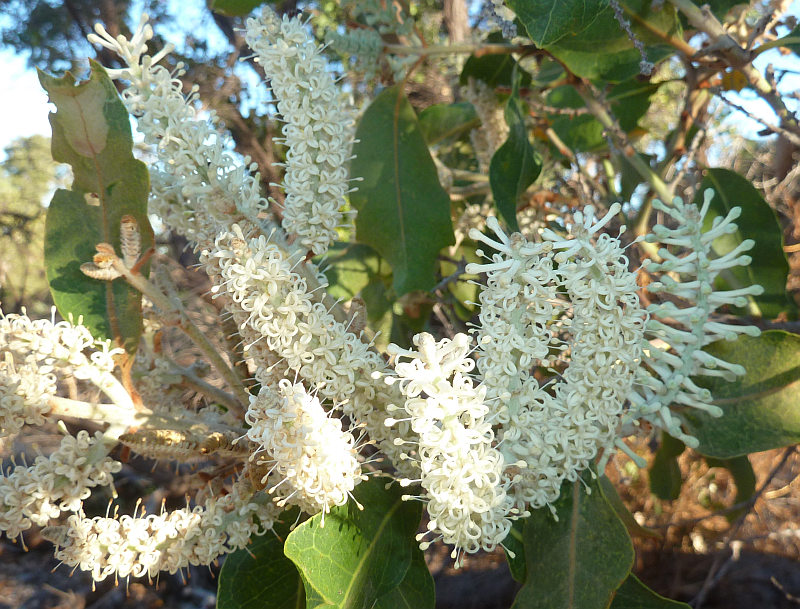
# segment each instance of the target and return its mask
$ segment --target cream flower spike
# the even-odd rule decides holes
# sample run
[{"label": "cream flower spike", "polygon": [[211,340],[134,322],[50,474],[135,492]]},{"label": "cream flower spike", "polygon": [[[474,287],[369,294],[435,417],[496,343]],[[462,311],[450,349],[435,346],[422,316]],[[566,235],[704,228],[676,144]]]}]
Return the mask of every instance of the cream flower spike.
[{"label": "cream flower spike", "polygon": [[[279,382],[278,393],[264,385],[257,397],[253,396],[244,420],[251,426],[246,436],[261,447],[250,457],[259,465],[271,466],[270,473],[280,481],[268,490],[271,494],[277,492],[277,506],[288,504],[299,505],[306,513],[328,512],[332,506],[345,505],[355,486],[363,479],[353,435],[342,428],[342,421],[326,413],[317,397],[308,394],[301,384],[284,379]],[[260,482],[267,483],[271,475],[267,473]]]},{"label": "cream flower spike", "polygon": [[[503,455],[492,446],[494,435],[488,419],[489,409],[485,401],[486,389],[480,385],[475,386],[469,374],[475,365],[470,355],[470,338],[465,333],[437,342],[430,334],[420,333],[412,339],[418,350],[406,350],[391,344],[388,349],[396,361],[395,370],[398,376],[386,378],[387,383],[398,384],[406,397],[405,404],[394,409],[404,411],[414,431],[419,434],[419,442],[403,442],[404,459],[418,464],[419,479],[400,479],[404,487],[418,481],[425,493],[419,498],[426,502],[430,518],[427,532],[416,537],[424,551],[437,538],[455,546],[452,556],[460,566],[464,552],[473,553],[483,549],[490,551],[504,540],[511,526],[511,519],[519,516],[501,480],[504,467]],[[394,426],[400,421],[391,417],[386,419],[386,426]],[[434,535],[433,540],[423,541],[428,534]],[[406,494],[405,500],[416,498]]]},{"label": "cream flower spike", "polygon": [[[723,305],[745,307],[749,296],[762,294],[763,288],[758,285],[724,291],[716,290],[713,285],[718,275],[725,270],[750,264],[752,258],[744,253],[755,245],[752,240],[744,240],[729,253],[716,258],[712,245],[718,237],[735,233],[738,229],[734,222],[742,210],[736,206],[724,217],[716,217],[708,231],[703,231],[704,220],[714,196],[713,190],[706,190],[701,208],[675,197],[670,207],[657,200],[653,206],[674,219],[676,228],[657,225],[646,239],[666,245],[657,252],[663,261],[658,264],[648,260],[644,265],[647,271],[660,274],[659,279],[646,287],[649,292],[672,299],[647,307],[652,317],[647,323],[646,330],[651,343],[645,345],[644,364],[638,375],[636,390],[631,396],[632,410],[626,418],[629,424],[639,417],[693,447],[697,446],[697,440],[683,431],[681,414],[670,407],[700,409],[714,416],[722,416],[722,410],[711,402],[712,396],[708,390],[697,385],[691,378],[699,376],[720,377],[731,380],[746,373],[742,366],[729,363],[702,350],[706,345],[721,339],[732,340],[742,334],[757,336],[761,331],[753,326],[727,324],[710,320],[713,313]],[[671,319],[673,323],[669,325],[659,321],[658,317]],[[673,301],[676,297],[683,302],[680,306]]]},{"label": "cream flower spike", "polygon": [[[497,437],[506,463],[514,465],[502,473],[519,510],[549,506],[557,499],[564,480],[574,481],[593,461],[601,449],[606,452],[617,443],[617,430],[640,360],[645,314],[638,302],[635,275],[629,268],[620,240],[600,231],[620,209],[615,205],[598,221],[590,205],[576,215],[567,239],[548,230],[542,232],[543,242],[529,242],[519,233],[506,235],[495,218],[487,218],[487,227],[494,232],[495,239],[473,229],[470,237],[495,249],[487,263],[467,265],[468,273],[486,273],[486,284],[480,295],[480,322],[474,331],[478,343],[477,364],[489,402],[496,405]],[[556,378],[542,386],[531,372],[538,367],[546,368]],[[561,354],[569,348],[570,364],[564,369]]]},{"label": "cream flower spike", "polygon": [[349,190],[347,167],[350,155],[354,117],[346,96],[337,87],[321,53],[322,49],[305,29],[299,17],[279,19],[271,8],[265,6],[260,17],[247,20],[246,41],[256,54],[256,60],[264,69],[276,99],[278,111],[285,122],[282,131],[287,151],[283,184],[286,194],[284,203],[283,226],[289,235],[296,235],[302,247],[318,255],[323,254],[337,237],[336,228],[343,223],[343,210]]},{"label": "cream flower spike", "polygon": [[4,531],[10,539],[14,539],[33,525],[44,526],[63,512],[75,512],[81,509],[83,500],[88,498],[93,487],[111,485],[113,481],[112,475],[120,471],[123,465],[107,456],[110,446],[99,431],[92,437],[85,431],[81,431],[74,437],[69,435],[62,438],[59,448],[48,457],[38,456],[30,467],[19,465],[0,476],[0,531]]}]

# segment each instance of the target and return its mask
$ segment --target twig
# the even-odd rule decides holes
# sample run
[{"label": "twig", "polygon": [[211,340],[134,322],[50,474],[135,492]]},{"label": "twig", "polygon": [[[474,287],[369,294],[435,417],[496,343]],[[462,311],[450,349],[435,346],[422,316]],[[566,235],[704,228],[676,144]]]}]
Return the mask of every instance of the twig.
[{"label": "twig", "polygon": [[421,46],[393,44],[384,45],[384,52],[396,55],[418,55],[423,56],[457,54],[473,54],[477,56],[495,54],[528,53],[539,50],[533,45],[490,44],[472,43],[459,43],[461,44]]},{"label": "twig", "polygon": [[237,410],[241,408],[241,405],[235,396],[218,388],[197,376],[191,369],[181,367],[176,364],[174,370],[182,379],[182,383],[200,393],[226,406],[230,409]]},{"label": "twig", "polygon": [[723,95],[721,91],[716,91],[718,97],[728,105],[733,108],[744,114],[749,118],[756,121],[774,133],[780,134],[796,146],[800,147],[800,136],[795,133],[768,121],[757,115],[750,112],[740,105],[730,100]]}]

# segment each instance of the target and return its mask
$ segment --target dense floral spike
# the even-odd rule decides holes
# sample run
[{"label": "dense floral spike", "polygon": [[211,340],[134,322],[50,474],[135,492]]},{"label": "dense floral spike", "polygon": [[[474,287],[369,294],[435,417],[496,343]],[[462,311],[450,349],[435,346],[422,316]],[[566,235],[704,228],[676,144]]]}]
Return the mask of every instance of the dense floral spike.
[{"label": "dense floral spike", "polygon": [[[438,342],[428,333],[415,335],[413,341],[418,350],[405,350],[391,344],[389,350],[396,359],[396,377],[389,377],[386,382],[397,382],[406,398],[401,410],[410,417],[411,428],[419,435],[418,443],[404,443],[405,459],[418,461],[420,483],[426,494],[427,508],[430,518],[428,530],[448,544],[454,544],[453,556],[458,567],[461,552],[473,553],[483,549],[490,551],[505,539],[511,526],[509,517],[513,508],[513,499],[506,494],[507,485],[502,482],[504,463],[503,455],[492,446],[494,435],[488,417],[490,410],[485,401],[486,388],[481,385],[475,386],[469,375],[475,363],[469,358],[470,340],[464,333]],[[398,421],[390,417],[386,422],[389,427]],[[426,549],[430,542],[422,542],[421,547]],[[415,482],[407,479],[402,484]],[[417,537],[422,540],[427,533]]]},{"label": "dense floral spike", "polygon": [[[307,385],[320,385],[321,395],[343,405],[346,414],[358,412],[357,420],[364,421],[371,436],[392,456],[396,452],[378,411],[391,400],[393,390],[370,375],[387,369],[381,358],[334,317],[307,286],[307,277],[316,279],[318,288],[327,284],[311,262],[302,262],[307,251],[287,244],[282,230],[254,217],[265,206],[258,187],[258,179],[234,164],[228,137],[212,130],[208,121],[200,120],[191,100],[183,97],[181,82],[162,67],[153,65],[163,52],[152,58],[144,54],[152,32],[144,18],[130,42],[121,36],[113,38],[99,26],[93,40],[115,51],[129,63],[129,69],[111,72],[113,77],[130,79],[131,85],[122,93],[130,111],[140,117],[138,126],[147,141],[156,144],[160,170],[151,170],[152,185],[151,210],[159,214],[167,225],[193,240],[202,248],[201,260],[217,286],[215,290],[240,327],[240,332],[258,369],[257,376],[262,381],[292,369],[299,372]],[[251,269],[270,259],[270,266],[252,275]],[[300,263],[308,270],[303,279],[300,274]],[[259,316],[270,321],[272,327],[261,324]],[[233,272],[229,276],[221,275],[222,268]],[[262,234],[261,226],[266,226],[269,239]],[[282,328],[286,331],[275,335],[275,328]],[[264,297],[267,287],[273,296]]]},{"label": "dense floral spike", "polygon": [[16,465],[0,479],[0,528],[10,538],[15,538],[33,525],[44,526],[52,519],[59,517],[62,512],[76,512],[81,509],[83,500],[89,497],[91,488],[98,486],[107,486],[113,483],[112,474],[120,471],[122,464],[107,457],[108,448],[100,431],[93,438],[85,431],[80,431],[76,437],[66,435],[62,440],[59,448],[48,457],[38,456],[32,466]]},{"label": "dense floral spike", "polygon": [[264,69],[277,102],[277,110],[285,122],[282,132],[287,150],[283,183],[286,192],[283,215],[283,226],[288,234],[297,236],[302,247],[318,255],[323,254],[337,237],[336,229],[342,222],[348,187],[347,163],[349,159],[354,120],[349,102],[336,85],[318,46],[298,18],[278,17],[271,8],[264,6],[260,18],[247,19],[246,41],[256,54],[256,60]]},{"label": "dense floral spike", "polygon": [[[475,332],[478,342],[478,365],[489,399],[498,400],[498,435],[507,464],[519,464],[505,474],[519,509],[536,508],[553,503],[564,480],[574,481],[602,449],[613,446],[620,418],[640,361],[645,315],[638,302],[635,274],[628,270],[628,262],[618,239],[599,232],[619,210],[616,205],[598,222],[591,207],[578,214],[567,240],[550,231],[543,231],[543,243],[530,243],[519,233],[507,236],[493,217],[487,223],[497,237],[496,241],[474,229],[469,236],[496,249],[488,263],[468,265],[467,273],[487,273],[487,284],[481,295],[480,325]],[[561,378],[542,385],[530,372],[539,366]]]},{"label": "dense floral spike", "polygon": [[[662,259],[660,263],[646,262],[646,271],[660,274],[659,279],[647,286],[647,290],[664,301],[647,307],[652,316],[647,325],[647,335],[651,340],[645,351],[644,366],[639,369],[636,390],[631,396],[633,407],[628,419],[641,418],[681,440],[689,446],[696,446],[698,440],[682,431],[680,414],[670,409],[670,405],[701,409],[714,416],[722,416],[722,409],[711,404],[711,393],[693,382],[692,377],[703,376],[721,377],[731,380],[746,373],[742,366],[728,363],[704,351],[704,346],[721,339],[732,340],[741,334],[756,336],[761,332],[756,327],[721,323],[709,319],[718,308],[725,305],[745,307],[749,296],[761,294],[764,289],[757,285],[726,291],[715,290],[714,283],[719,274],[727,269],[750,264],[752,258],[744,253],[754,246],[753,240],[744,240],[728,254],[717,258],[713,253],[712,244],[719,236],[735,233],[738,229],[734,221],[742,211],[736,206],[724,217],[716,217],[708,230],[703,232],[704,219],[713,198],[713,191],[707,189],[701,209],[676,197],[671,207],[655,200],[654,207],[671,217],[677,224],[676,229],[657,225],[646,239],[666,245],[657,252]],[[670,324],[663,323],[659,318],[673,320]]]},{"label": "dense floral spike", "polygon": [[183,95],[181,82],[178,77],[185,72],[179,63],[174,73],[156,63],[173,50],[170,44],[152,57],[147,54],[147,42],[154,36],[145,14],[130,41],[121,36],[112,37],[99,23],[88,39],[118,54],[128,64],[124,69],[108,70],[110,77],[129,81],[129,85],[123,90],[122,97],[130,113],[137,117],[137,128],[144,135],[146,143],[156,146],[160,163],[151,169],[151,211],[157,213],[171,227],[197,242],[211,241],[220,226],[228,226],[233,218],[247,217],[255,221],[259,212],[266,208],[266,202],[260,193],[259,175],[248,172],[248,159],[243,165],[237,162],[229,136],[219,131],[214,113],[203,119],[195,104],[197,88],[193,88],[188,98]]},{"label": "dense floral spike", "polygon": [[260,535],[269,530],[279,511],[269,502],[254,501],[252,488],[246,479],[241,479],[235,483],[231,492],[223,496],[209,498],[202,506],[180,509],[158,515],[87,518],[81,513],[70,516],[66,526],[47,527],[42,534],[57,546],[55,557],[65,564],[89,572],[94,581],[101,581],[112,575],[116,577],[155,577],[159,571],[176,572],[191,565],[209,565],[220,556],[246,546],[252,535]]},{"label": "dense floral spike", "polygon": [[[342,421],[327,414],[317,397],[308,394],[302,384],[283,379],[278,383],[278,393],[264,385],[257,397],[253,397],[245,418],[250,427],[246,436],[260,447],[251,457],[257,464],[273,466],[274,478],[281,479],[269,492],[277,491],[278,505],[297,504],[307,513],[328,512],[332,506],[345,505],[355,485],[362,479],[354,438],[350,431],[342,430]],[[268,482],[266,475],[261,483]]]},{"label": "dense floral spike", "polygon": [[264,385],[277,383],[276,375],[295,373],[309,386],[316,387],[319,397],[341,405],[342,412],[355,421],[365,424],[370,437],[378,443],[382,451],[403,471],[407,466],[399,458],[399,448],[392,442],[397,436],[406,437],[410,433],[407,425],[391,431],[384,426],[385,405],[399,399],[399,390],[386,385],[379,377],[387,372],[387,366],[379,355],[335,319],[326,306],[312,300],[304,280],[293,269],[299,262],[287,260],[280,248],[263,236],[247,237],[237,225],[228,233],[221,233],[211,251],[203,252],[202,258],[215,285],[216,294],[225,296],[234,319],[245,342],[246,353],[258,363],[256,377]]}]

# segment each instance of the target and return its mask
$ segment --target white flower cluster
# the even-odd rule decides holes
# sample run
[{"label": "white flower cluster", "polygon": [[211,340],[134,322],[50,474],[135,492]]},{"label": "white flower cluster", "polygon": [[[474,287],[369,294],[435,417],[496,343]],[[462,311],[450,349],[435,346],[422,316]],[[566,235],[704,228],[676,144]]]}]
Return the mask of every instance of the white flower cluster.
[{"label": "white flower cluster", "polygon": [[[495,218],[486,220],[493,237],[471,227],[469,237],[494,249],[486,263],[468,265],[467,272],[485,274],[474,363],[467,334],[438,341],[425,332],[414,337],[414,350],[389,346],[396,363],[393,376],[381,356],[323,303],[326,282],[305,255],[325,253],[343,219],[352,117],[315,43],[298,19],[278,18],[269,8],[247,22],[247,39],[273,85],[286,143],[284,231],[258,216],[266,207],[251,167],[237,165],[226,137],[216,132],[214,117],[201,119],[193,93],[185,98],[176,73],[155,65],[168,49],[150,58],[145,51],[153,32],[144,20],[131,40],[112,37],[99,27],[92,40],[120,54],[129,66],[111,75],[131,81],[123,96],[147,142],[157,146],[159,165],[153,172],[153,211],[196,243],[216,295],[233,317],[262,388],[246,410],[247,438],[254,446],[246,469],[253,480],[223,498],[160,516],[86,519],[81,515],[50,531],[63,561],[91,572],[94,577],[141,575],[207,563],[269,527],[278,508],[290,502],[313,514],[345,503],[362,476],[356,439],[333,413],[338,410],[357,427],[363,425],[407,485],[419,481],[430,518],[429,530],[418,538],[426,548],[428,535],[454,545],[457,564],[463,553],[495,548],[507,535],[512,520],[556,501],[564,481],[573,481],[602,454],[601,464],[640,418],[690,443],[672,406],[693,407],[716,413],[708,392],[691,381],[693,375],[732,376],[744,371],[701,351],[708,342],[753,331],[708,320],[716,308],[727,303],[741,306],[758,288],[714,292],[712,284],[721,270],[749,263],[747,242],[716,260],[709,254],[712,240],[735,230],[735,211],[701,232],[710,198],[700,211],[677,200],[672,208],[660,207],[679,224],[679,229],[654,228],[662,261],[647,268],[662,275],[648,290],[666,298],[646,311],[639,304],[636,279],[619,239],[604,231],[620,209],[616,203],[598,220],[591,205],[576,214],[565,236],[544,228],[535,240],[504,232]],[[13,356],[0,366],[0,412],[14,429],[40,418],[56,380],[31,381],[23,371],[68,365],[112,395],[116,388],[108,347],[86,368],[84,350],[95,343],[67,335],[49,343],[25,325],[1,335]],[[493,91],[472,82],[465,92],[481,116],[484,141],[475,146],[491,155],[508,132]],[[169,437],[172,452],[184,452],[194,440],[177,432]],[[380,28],[378,7],[364,9]],[[150,435],[126,436],[129,442],[149,442]],[[461,226],[469,225],[477,207],[470,209]],[[264,485],[277,497],[255,494]],[[18,534],[25,523],[8,525]]]},{"label": "white flower cluster", "polygon": [[397,399],[399,393],[373,377],[373,373],[383,373],[387,368],[381,357],[337,320],[323,304],[312,300],[305,281],[292,269],[300,262],[288,260],[279,247],[263,236],[247,237],[237,225],[228,233],[223,233],[216,239],[214,251],[203,252],[203,259],[218,295],[225,295],[231,312],[246,346],[246,353],[258,363],[256,378],[264,385],[276,385],[276,372],[282,376],[296,372],[308,386],[316,387],[319,397],[341,405],[342,412],[354,420],[365,424],[370,436],[395,463],[398,450],[383,423],[385,416],[383,406]]},{"label": "white flower cluster", "polygon": [[[404,350],[390,344],[390,352],[396,359],[395,369],[397,376],[386,378],[387,382],[399,384],[406,398],[402,407],[394,407],[408,415],[412,429],[420,436],[416,443],[404,442],[404,459],[416,461],[419,470],[420,480],[402,479],[401,485],[419,481],[424,491],[430,517],[428,529],[449,544],[454,544],[453,556],[459,565],[461,552],[474,553],[481,549],[491,551],[506,538],[511,525],[509,515],[513,509],[513,500],[507,495],[502,479],[504,456],[492,446],[494,436],[491,423],[487,417],[490,412],[485,400],[486,388],[480,385],[476,387],[469,375],[475,363],[469,358],[470,340],[464,333],[438,342],[429,334],[423,333],[413,337],[418,350]],[[386,426],[394,425],[398,420],[387,417]],[[423,542],[420,547],[424,549],[432,542]],[[429,533],[424,533],[416,539],[421,540]]]},{"label": "white flower cluster", "polygon": [[41,534],[57,546],[55,557],[67,565],[89,572],[94,581],[101,581],[112,575],[116,577],[154,577],[161,571],[175,572],[191,565],[208,565],[221,555],[246,546],[251,536],[263,534],[270,529],[278,511],[268,502],[264,504],[254,501],[249,483],[238,481],[228,495],[208,499],[204,505],[140,517],[123,516],[119,518],[97,517],[88,519],[82,513],[69,516],[66,525],[45,528]]},{"label": "white flower cluster", "polygon": [[347,165],[354,121],[348,100],[336,85],[318,46],[298,19],[278,18],[272,9],[265,6],[260,17],[247,20],[246,41],[256,54],[256,60],[264,69],[277,101],[277,108],[285,123],[282,129],[283,141],[287,148],[283,186],[286,192],[282,224],[288,234],[297,236],[301,246],[317,255],[324,253],[337,236],[336,227],[342,223],[342,212],[348,191]]},{"label": "white flower cluster", "polygon": [[178,77],[185,72],[179,63],[174,73],[156,64],[173,49],[170,44],[152,57],[147,54],[147,42],[154,36],[145,14],[130,41],[123,36],[112,37],[100,24],[95,26],[96,33],[89,36],[89,41],[101,45],[118,54],[127,64],[126,69],[108,70],[109,76],[131,82],[121,95],[129,112],[138,118],[137,128],[144,135],[146,143],[156,145],[160,162],[158,167],[151,167],[151,211],[157,213],[172,228],[200,243],[212,240],[220,226],[226,226],[241,216],[253,219],[267,205],[260,192],[259,175],[248,172],[249,158],[241,166],[235,159],[229,137],[218,131],[214,112],[209,113],[208,119],[201,118],[195,105],[196,87],[187,98],[182,94],[182,84]]},{"label": "white flower cluster", "polygon": [[[278,384],[278,393],[264,385],[257,397],[253,396],[244,420],[251,426],[246,436],[260,447],[251,457],[259,465],[273,465],[269,473],[263,477],[262,483],[266,483],[270,474],[281,480],[268,491],[273,494],[278,489],[279,505],[296,504],[306,513],[328,512],[331,507],[345,504],[356,484],[363,479],[352,432],[342,429],[342,421],[327,414],[317,397],[308,394],[302,384],[283,379]],[[267,456],[261,456],[262,450]]]},{"label": "white flower cluster", "polygon": [[62,439],[60,447],[48,457],[38,456],[32,466],[17,465],[0,479],[0,528],[10,538],[15,538],[34,524],[44,526],[52,519],[59,517],[62,512],[74,512],[81,509],[82,501],[90,495],[90,487],[107,486],[113,483],[112,474],[120,471],[122,464],[107,457],[108,448],[104,443],[103,437],[98,431],[93,438],[85,431],[80,431],[76,437],[66,436]]},{"label": "white flower cluster", "polygon": [[49,399],[56,394],[57,386],[55,374],[40,371],[36,364],[16,364],[11,356],[0,361],[0,437],[15,436],[26,425],[41,425],[45,420],[44,416],[50,410]]},{"label": "white flower cluster", "polygon": [[[615,204],[599,222],[590,206],[576,216],[570,239],[563,239],[551,231],[543,231],[544,243],[529,243],[519,232],[507,237],[493,218],[486,222],[500,241],[496,241],[473,229],[471,237],[496,249],[488,264],[468,264],[467,273],[487,273],[487,284],[481,294],[480,324],[475,332],[478,343],[478,366],[489,400],[500,400],[497,409],[498,435],[506,462],[522,466],[510,468],[506,475],[519,510],[549,505],[558,497],[563,480],[575,481],[601,450],[614,444],[620,417],[640,363],[645,314],[638,302],[636,281],[618,240],[600,231],[620,209]],[[530,373],[540,366],[559,379],[543,385]],[[557,364],[568,357],[569,365],[562,371]]]},{"label": "white flower cluster", "polygon": [[48,399],[56,393],[56,372],[70,374],[78,379],[92,382],[121,407],[132,407],[131,398],[113,374],[114,356],[123,350],[110,347],[110,341],[96,341],[85,326],[64,321],[56,323],[48,319],[32,320],[25,313],[5,315],[0,309],[0,350],[5,355],[0,362],[0,435],[14,435],[26,424],[42,424],[44,415],[49,411]]},{"label": "white flower cluster", "polygon": [[[664,298],[664,302],[647,307],[653,317],[647,323],[647,336],[652,339],[645,350],[644,365],[638,372],[637,391],[631,395],[632,409],[630,419],[641,418],[660,428],[690,446],[697,446],[697,440],[681,430],[681,417],[669,405],[699,409],[720,417],[723,411],[710,403],[711,393],[698,385],[691,379],[698,376],[719,377],[731,380],[746,373],[742,366],[728,363],[703,350],[706,345],[721,339],[732,340],[741,334],[756,336],[761,332],[756,327],[721,323],[710,319],[711,314],[723,305],[746,306],[749,296],[761,294],[764,288],[756,285],[730,290],[715,290],[714,283],[718,275],[725,270],[750,264],[752,258],[744,253],[754,246],[753,240],[744,240],[723,256],[715,257],[711,244],[718,238],[738,231],[734,221],[742,211],[736,206],[725,217],[717,216],[707,231],[703,231],[704,220],[714,196],[713,191],[707,189],[701,209],[676,197],[670,207],[657,200],[653,206],[671,217],[677,224],[676,229],[657,225],[648,240],[665,244],[658,252],[663,261],[659,263],[648,262],[645,267],[648,272],[660,273],[660,279],[647,286],[647,291]],[[671,319],[670,325],[656,318]],[[688,304],[679,306],[675,299]]]}]

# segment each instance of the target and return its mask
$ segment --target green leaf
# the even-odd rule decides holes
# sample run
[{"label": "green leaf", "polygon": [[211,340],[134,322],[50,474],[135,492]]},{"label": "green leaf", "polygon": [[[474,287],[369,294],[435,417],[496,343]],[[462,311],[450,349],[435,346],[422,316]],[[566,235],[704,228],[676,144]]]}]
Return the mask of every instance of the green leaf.
[{"label": "green leaf", "polygon": [[249,14],[255,8],[265,3],[265,0],[211,0],[209,7],[214,12],[227,16],[241,16]]},{"label": "green leaf", "polygon": [[[623,201],[629,201],[633,193],[636,189],[644,180],[625,155],[613,155],[612,159],[618,167],[620,178],[620,191],[619,195]],[[656,156],[635,152],[647,166],[652,166],[652,161]]]},{"label": "green leaf", "polygon": [[[756,488],[756,477],[751,463],[747,455],[727,459],[721,459],[710,457],[704,457],[709,467],[719,467],[727,469],[733,478],[736,485],[737,493],[733,504],[741,504],[751,499],[755,493]],[[725,516],[730,522],[734,521],[747,511],[746,506],[730,512],[726,513]]]},{"label": "green leaf", "polygon": [[782,47],[789,49],[796,54],[800,54],[800,26],[796,26],[789,34],[775,40],[770,41],[758,46],[756,50],[759,54],[771,48]]},{"label": "green leaf", "polygon": [[515,13],[527,30],[529,38],[540,48],[550,45],[567,36],[576,36],[588,28],[608,5],[608,0],[597,0],[590,2],[583,0],[508,0],[507,4]]},{"label": "green leaf", "polygon": [[473,106],[468,102],[460,102],[451,104],[438,104],[427,107],[419,114],[419,126],[427,143],[430,147],[444,140],[458,137],[463,133],[479,125],[480,121]]},{"label": "green leaf", "polygon": [[324,528],[322,524],[322,514],[318,514],[296,528],[286,539],[285,553],[296,565],[310,587],[317,591],[321,599],[329,605],[341,609],[360,609],[373,606],[378,599],[402,585],[399,595],[412,598],[411,588],[425,589],[428,584],[426,576],[417,569],[411,570],[412,558],[417,549],[414,537],[421,515],[421,506],[418,502],[402,501],[405,489],[394,483],[387,487],[387,478],[373,478],[355,487],[354,496],[365,507],[361,511],[353,500],[344,506],[333,508],[324,518]]},{"label": "green leaf", "polygon": [[113,84],[100,64],[92,61],[90,80],[78,84],[70,73],[59,79],[39,71],[39,79],[58,111],[50,114],[53,159],[71,165],[74,179],[71,190],[56,190],[46,216],[45,265],[53,299],[62,316],[83,317],[83,322],[96,338],[110,338],[133,354],[142,331],[141,295],[122,280],[110,282],[93,279],[81,273],[80,264],[92,261],[97,242],[111,243],[120,254],[120,221],[123,215],[132,215],[137,221],[141,232],[142,252],[153,246],[153,235],[147,215],[149,176],[146,166],[132,156],[132,139],[128,114]]},{"label": "green leaf", "polygon": [[289,531],[289,524],[295,521],[297,514],[296,508],[292,513],[283,513],[283,522],[276,522],[273,531],[268,531],[265,535],[253,538],[247,548],[239,550],[227,556],[221,569],[217,594],[217,609],[306,609],[306,598],[303,582],[296,567],[283,553],[284,540]]},{"label": "green leaf", "polygon": [[[607,6],[579,36],[567,36],[545,47],[553,56],[561,61],[576,75],[585,78],[618,82],[630,79],[640,72],[640,54],[618,23],[611,8]],[[680,38],[681,30],[674,7],[667,2],[657,10],[653,10],[651,0],[626,0],[620,2],[637,38],[645,44],[648,61],[655,63],[674,53],[672,48],[663,43],[662,39],[652,33],[651,28]]]},{"label": "green leaf", "polygon": [[635,575],[630,574],[617,591],[611,604],[609,609],[690,609],[690,606],[684,603],[668,599],[656,593],[641,582]]},{"label": "green leaf", "polygon": [[369,322],[375,322],[381,319],[391,307],[392,301],[387,298],[387,290],[391,287],[392,275],[390,266],[375,250],[365,244],[336,242],[329,249],[324,260],[323,271],[329,283],[328,291],[334,298],[348,301],[357,295],[362,298],[367,308],[367,318]]},{"label": "green leaf", "polygon": [[565,71],[562,65],[556,61],[548,58],[544,58],[539,65],[538,70],[532,80],[532,84],[540,87],[544,87],[556,81],[565,77]]},{"label": "green leaf", "polygon": [[435,609],[435,587],[433,578],[429,571],[422,551],[417,548],[412,550],[412,559],[407,573],[401,584],[378,599],[373,609]]},{"label": "green leaf", "polygon": [[648,528],[641,525],[636,521],[633,515],[624,503],[616,489],[609,479],[604,475],[599,477],[599,483],[603,490],[604,496],[630,535],[635,535],[641,537],[659,539],[663,539],[663,535],[654,529]]},{"label": "green leaf", "polygon": [[752,263],[746,267],[738,267],[730,271],[732,277],[720,276],[718,282],[720,288],[728,289],[759,284],[765,289],[763,294],[749,297],[751,304],[749,313],[773,318],[786,311],[794,317],[798,309],[785,291],[789,266],[783,247],[783,232],[774,211],[747,179],[735,172],[727,169],[707,169],[694,203],[700,205],[705,190],[711,188],[714,192],[711,208],[705,218],[704,228],[708,229],[716,216],[724,216],[736,205],[743,209],[737,222],[738,232],[720,237],[711,244],[715,254],[720,257],[729,252],[746,239],[754,239],[755,245],[748,253],[752,258]]},{"label": "green leaf", "polygon": [[721,418],[714,418],[696,409],[688,409],[683,412],[688,433],[698,438],[700,443],[698,449],[702,454],[722,458],[730,458],[789,445],[800,442],[800,336],[777,330],[770,330],[757,337],[742,336],[734,341],[719,341],[705,348],[711,354],[724,360],[745,366],[747,374],[733,382],[715,378],[701,377],[694,380],[711,390],[715,403],[725,412]]},{"label": "green leaf", "polygon": [[661,433],[661,444],[656,454],[649,472],[650,491],[661,500],[672,501],[679,497],[683,480],[681,471],[677,459],[685,449],[684,443],[666,433]]},{"label": "green leaf", "polygon": [[548,509],[535,510],[525,523],[524,538],[527,578],[511,609],[606,609],[614,592],[628,575],[634,558],[633,546],[625,528],[604,496],[600,484],[585,471],[582,480],[562,484],[561,495],[554,505],[558,518],[556,522]]},{"label": "green leaf", "polygon": [[351,177],[363,180],[351,197],[351,203],[359,211],[356,222],[358,241],[374,247],[391,265],[394,275],[394,287],[398,296],[414,290],[429,290],[436,284],[435,270],[438,253],[442,248],[454,243],[449,197],[439,183],[437,172],[413,109],[398,85],[383,91],[369,106],[359,122],[354,149],[355,158],[351,166]]},{"label": "green leaf", "polygon": [[491,159],[489,173],[490,184],[497,209],[511,230],[519,231],[516,217],[517,200],[540,174],[542,167],[541,158],[529,141],[525,120],[526,108],[519,95],[519,81],[517,81],[507,102],[504,113],[506,122],[509,127],[509,134],[507,139],[495,153]]},{"label": "green leaf", "polygon": [[[479,56],[471,55],[465,63],[459,78],[460,85],[466,85],[470,77],[482,81],[491,88],[504,87],[510,89],[514,83],[514,77],[515,69],[521,76],[521,84],[523,88],[529,86],[531,82],[531,75],[520,67],[510,54],[487,54]],[[502,43],[506,42],[497,31],[488,36],[487,43]]]},{"label": "green leaf", "polygon": [[526,577],[526,569],[524,539],[524,524],[527,519],[519,519],[512,522],[512,525],[507,536],[503,542],[503,547],[512,577],[516,582],[524,582]]}]

